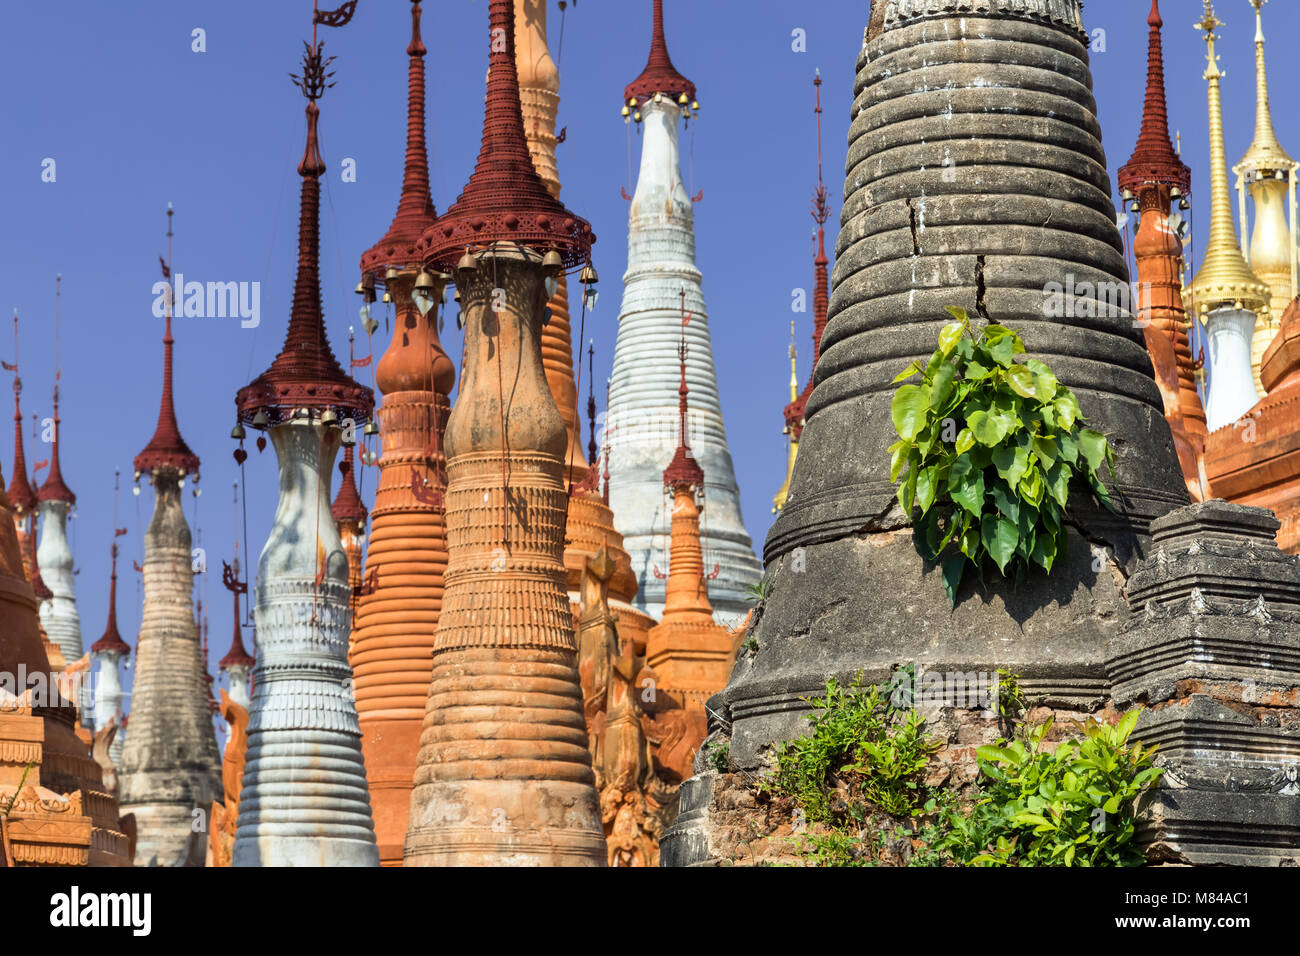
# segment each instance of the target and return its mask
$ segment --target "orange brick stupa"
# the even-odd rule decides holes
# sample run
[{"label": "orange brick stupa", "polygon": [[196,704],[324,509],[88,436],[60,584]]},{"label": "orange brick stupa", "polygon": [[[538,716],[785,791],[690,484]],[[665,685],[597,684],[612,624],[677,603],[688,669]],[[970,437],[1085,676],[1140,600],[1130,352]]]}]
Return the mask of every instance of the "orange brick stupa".
[{"label": "orange brick stupa", "polygon": [[375,285],[382,285],[395,310],[393,340],[377,364],[376,382],[384,397],[377,415],[382,445],[364,585],[355,620],[351,660],[381,865],[401,865],[421,730],[433,664],[434,635],[442,606],[447,550],[442,494],[446,480],[442,442],[456,370],[439,342],[437,318],[445,277],[423,272],[417,242],[436,219],[430,191],[425,130],[425,49],[420,32],[421,6],[412,4],[411,38],[408,47],[408,107],[404,179],[397,213],[386,235],[362,256],[362,287],[368,301],[375,298]]},{"label": "orange brick stupa", "polygon": [[[600,493],[596,475],[597,461],[588,462],[581,445],[576,381],[567,282],[563,275],[548,305],[550,315],[541,332],[541,350],[546,379],[565,425],[567,443],[565,484],[570,493],[566,523],[564,560],[568,593],[576,611],[580,601],[581,582],[587,560],[604,547],[615,565],[608,586],[608,602],[621,636],[630,636],[642,656],[653,618],[633,605],[638,586],[622,536],[615,528],[613,513]],[[521,105],[528,148],[538,174],[550,194],[558,201],[561,190],[555,152],[560,77],[548,49],[545,0],[514,0],[517,33],[517,60]],[[590,273],[584,287],[590,290],[594,277]]]},{"label": "orange brick stupa", "polygon": [[118,804],[105,785],[102,770],[76,732],[78,692],[68,685],[60,688],[43,645],[35,595],[26,578],[8,495],[0,488],[0,809],[0,863],[7,866],[130,866],[132,819],[120,817]]},{"label": "orange brick stupa", "polygon": [[700,534],[704,472],[690,450],[688,427],[688,387],[686,381],[686,347],[684,335],[678,352],[681,364],[679,445],[672,460],[664,472],[664,484],[673,497],[670,549],[670,560],[663,618],[650,632],[647,655],[648,664],[659,676],[657,691],[685,710],[692,755],[707,734],[706,700],[725,686],[735,659],[735,645],[731,630],[715,623],[707,591]]},{"label": "orange brick stupa", "polygon": [[1174,151],[1168,128],[1161,30],[1163,24],[1156,0],[1149,16],[1148,72],[1143,117],[1137,145],[1127,164],[1119,170],[1117,181],[1126,203],[1134,203],[1139,210],[1139,226],[1132,246],[1137,265],[1138,300],[1136,312],[1141,323],[1188,490],[1194,502],[1206,499],[1202,462],[1207,431],[1205,412],[1196,387],[1196,370],[1190,348],[1187,317],[1182,295],[1183,253],[1181,240],[1168,223],[1175,202],[1186,208],[1191,181],[1190,171]]},{"label": "orange brick stupa", "polygon": [[488,88],[481,151],[474,171],[459,199],[422,238],[427,266],[455,274],[465,318],[465,354],[460,393],[446,429],[448,566],[443,610],[435,637],[433,668],[405,847],[406,865],[605,865],[606,853],[582,704],[573,616],[565,584],[564,552],[566,428],[545,379],[540,343],[543,312],[562,272],[587,264],[594,237],[589,225],[552,197],[535,171],[525,140],[515,59],[515,18],[512,0],[490,0]]}]

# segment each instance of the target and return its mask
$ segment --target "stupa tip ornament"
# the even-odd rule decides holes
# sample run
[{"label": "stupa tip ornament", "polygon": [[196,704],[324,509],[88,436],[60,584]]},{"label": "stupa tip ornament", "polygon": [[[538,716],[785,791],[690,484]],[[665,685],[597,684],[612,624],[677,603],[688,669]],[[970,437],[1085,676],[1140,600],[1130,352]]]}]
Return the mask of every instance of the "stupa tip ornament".
[{"label": "stupa tip ornament", "polygon": [[17,516],[22,517],[32,512],[38,506],[38,498],[29,481],[22,432],[23,419],[20,404],[22,385],[18,372],[17,355],[17,333],[18,315],[15,309],[14,320],[15,344],[15,354],[12,369],[14,376],[13,386],[15,407],[15,416],[13,470],[7,494]]},{"label": "stupa tip ornament", "polygon": [[653,28],[651,48],[645,69],[634,81],[626,86],[624,93],[625,104],[633,110],[641,103],[657,95],[669,96],[682,106],[690,105],[697,110],[695,85],[675,69],[667,49],[664,27],[662,0],[653,0]]},{"label": "stupa tip ornament", "polygon": [[588,222],[571,212],[549,192],[536,170],[525,137],[517,69],[514,52],[516,26],[513,0],[492,0],[490,7],[491,40],[486,105],[480,153],[474,170],[457,200],[424,235],[421,242],[425,263],[450,273],[470,249],[481,249],[501,241],[531,248],[540,254],[556,253],[564,271],[588,263],[595,236]]},{"label": "stupa tip ornament", "polygon": [[[185,475],[197,475],[201,462],[181,436],[176,415],[173,394],[173,359],[174,339],[172,333],[172,314],[170,300],[166,304],[164,344],[164,372],[158,419],[155,432],[149,443],[135,458],[133,464],[137,472],[147,474],[167,469]],[[162,264],[164,279],[170,279],[170,244],[173,233],[171,227],[174,211],[169,203],[167,212],[169,252],[168,261]]]},{"label": "stupa tip ornament", "polygon": [[1128,162],[1117,173],[1117,183],[1122,192],[1136,193],[1143,184],[1155,183],[1178,188],[1185,194],[1191,190],[1191,170],[1182,162],[1174,148],[1169,133],[1161,30],[1163,23],[1158,7],[1158,0],[1153,0],[1152,9],[1148,22],[1150,33],[1148,48],[1148,73],[1142,122],[1137,144]]},{"label": "stupa tip ornament", "polygon": [[1251,270],[1243,256],[1234,225],[1225,148],[1221,91],[1220,85],[1222,76],[1215,51],[1216,30],[1225,23],[1216,16],[1211,0],[1204,0],[1204,16],[1194,27],[1204,33],[1207,46],[1207,69],[1204,75],[1208,83],[1211,160],[1211,216],[1210,233],[1201,265],[1192,282],[1189,291],[1196,309],[1202,316],[1221,308],[1231,308],[1267,316],[1270,290]]},{"label": "stupa tip ornament", "polygon": [[37,497],[40,502],[55,501],[75,505],[77,498],[67,485],[62,475],[60,460],[60,443],[61,421],[59,410],[59,390],[56,384],[53,395],[53,431],[50,464],[46,479],[37,493]]},{"label": "stupa tip ornament", "polygon": [[686,380],[686,360],[689,353],[684,332],[688,319],[684,316],[682,341],[677,348],[680,366],[679,407],[679,443],[672,459],[664,472],[664,483],[667,490],[674,491],[680,488],[693,488],[702,494],[704,489],[704,472],[691,451],[689,441],[688,400],[689,390]]},{"label": "stupa tip ornament", "polygon": [[1262,20],[1262,7],[1268,0],[1249,0],[1255,9],[1256,31],[1254,40],[1256,51],[1256,126],[1253,141],[1237,167],[1257,172],[1294,171],[1295,161],[1286,151],[1277,138],[1272,120],[1265,64],[1265,39]]},{"label": "stupa tip ornament", "polygon": [[397,212],[386,234],[361,257],[361,270],[370,282],[385,280],[387,268],[407,269],[420,265],[418,247],[421,236],[435,223],[436,215],[429,182],[425,128],[426,77],[423,59],[427,52],[421,36],[421,0],[412,0],[411,15],[411,40],[406,51],[409,57],[408,91],[407,145],[402,188]]},{"label": "stupa tip ornament", "polygon": [[354,477],[354,448],[348,445],[345,449],[344,457],[338,466],[341,476],[339,489],[331,508],[331,513],[336,522],[342,524],[346,522],[363,530],[369,513],[360,497]]},{"label": "stupa tip ornament", "polygon": [[283,348],[269,368],[236,394],[239,422],[262,430],[296,417],[317,415],[326,423],[349,419],[358,425],[369,421],[375,402],[372,390],[354,381],[340,366],[326,337],[319,282],[319,221],[320,179],[326,169],[318,144],[319,101],[334,74],[327,69],[333,58],[324,58],[323,43],[305,46],[303,73],[292,77],[308,101],[306,147],[297,171],[303,177],[299,231],[299,255],[290,320]]},{"label": "stupa tip ornament", "polygon": [[116,593],[117,583],[116,564],[119,551],[116,538],[126,533],[126,529],[116,529],[111,554],[110,598],[107,625],[103,634],[89,649],[92,654],[117,654],[125,656],[130,654],[131,649],[122,638],[118,627],[116,609]]}]

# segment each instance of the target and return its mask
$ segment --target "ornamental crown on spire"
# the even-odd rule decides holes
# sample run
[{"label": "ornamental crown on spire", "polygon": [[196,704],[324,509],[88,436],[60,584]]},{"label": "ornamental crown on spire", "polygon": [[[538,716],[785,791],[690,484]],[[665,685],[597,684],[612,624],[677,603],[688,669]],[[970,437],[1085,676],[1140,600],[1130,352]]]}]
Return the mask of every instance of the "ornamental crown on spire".
[{"label": "ornamental crown on spire", "polygon": [[127,528],[114,529],[114,539],[111,549],[111,559],[110,596],[107,625],[104,633],[90,648],[90,653],[113,653],[128,655],[131,649],[122,638],[118,628],[116,610],[116,590],[117,584],[116,563],[119,551],[116,539],[127,533]]},{"label": "ornamental crown on spire", "polygon": [[382,281],[387,267],[412,268],[420,265],[418,246],[420,238],[436,222],[436,211],[431,197],[425,130],[425,106],[426,98],[424,57],[427,51],[421,36],[421,13],[420,0],[412,0],[412,37],[406,51],[409,57],[407,146],[402,189],[397,212],[386,234],[361,257],[361,270]]},{"label": "ornamental crown on spire", "polygon": [[28,478],[22,431],[23,420],[20,405],[20,399],[22,384],[18,372],[17,346],[18,342],[17,330],[18,316],[15,309],[14,320],[15,350],[12,368],[6,363],[5,367],[15,373],[13,385],[15,406],[15,426],[13,470],[7,493],[11,504],[19,516],[29,512],[37,506],[38,500]]},{"label": "ornamental crown on spire", "polygon": [[686,380],[686,361],[689,351],[685,341],[685,330],[691,317],[685,310],[685,289],[681,290],[682,307],[682,324],[681,339],[677,350],[680,366],[679,405],[679,442],[673,458],[663,474],[666,488],[675,491],[680,487],[693,487],[702,493],[704,485],[704,476],[702,468],[692,453],[689,443],[688,398],[689,390]]},{"label": "ornamental crown on spire", "polygon": [[[362,424],[370,418],[374,405],[373,391],[355,381],[341,369],[325,333],[319,277],[319,225],[320,179],[326,168],[319,152],[317,127],[320,109],[317,105],[334,74],[327,69],[334,59],[323,57],[323,43],[306,44],[302,74],[290,76],[308,100],[306,146],[298,171],[302,178],[298,263],[291,314],[284,346],[268,370],[236,394],[239,419],[259,429],[281,424],[303,409]],[[317,15],[316,22],[334,26],[347,21],[332,22],[329,18],[341,15],[356,4],[347,4],[337,12]]]},{"label": "ornamental crown on spire", "polygon": [[449,273],[469,247],[485,247],[497,242],[508,242],[559,255],[566,270],[588,262],[595,237],[588,222],[574,214],[552,196],[537,173],[526,142],[515,58],[515,17],[513,0],[490,0],[490,13],[488,85],[481,148],[473,173],[457,200],[425,234],[421,242],[426,263]]},{"label": "ornamental crown on spire", "polygon": [[1135,150],[1127,163],[1118,171],[1117,182],[1120,189],[1135,193],[1144,185],[1153,184],[1178,187],[1184,194],[1190,190],[1191,172],[1175,152],[1169,132],[1161,30],[1163,23],[1158,7],[1158,0],[1154,0],[1149,18],[1148,71],[1142,122]]},{"label": "ornamental crown on spire", "polygon": [[669,96],[681,104],[686,104],[696,99],[696,87],[692,82],[680,74],[674,66],[667,49],[664,29],[662,0],[653,0],[653,27],[651,48],[646,66],[640,75],[624,89],[624,101],[630,106],[635,106],[632,101],[643,102],[657,94]]}]

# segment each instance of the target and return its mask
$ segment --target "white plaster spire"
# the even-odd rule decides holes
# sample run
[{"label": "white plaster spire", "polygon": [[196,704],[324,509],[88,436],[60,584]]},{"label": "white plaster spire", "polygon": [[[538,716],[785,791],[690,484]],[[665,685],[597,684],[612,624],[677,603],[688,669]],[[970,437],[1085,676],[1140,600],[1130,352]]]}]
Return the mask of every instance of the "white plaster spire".
[{"label": "white plaster spire", "polygon": [[719,571],[708,587],[718,621],[733,621],[748,611],[746,588],[761,577],[762,570],[744,525],[732,459],[727,444],[700,273],[696,266],[692,203],[681,177],[678,138],[680,121],[691,114],[694,87],[673,69],[663,44],[661,11],[657,2],[655,41],[646,71],[625,93],[629,110],[639,115],[643,129],[640,171],[629,215],[629,253],[610,390],[606,432],[609,443],[609,501],[638,579],[638,603],[655,618],[661,615],[665,596],[671,504],[664,494],[663,472],[678,444],[678,349],[682,328],[682,291],[690,321],[685,331],[689,354],[687,377],[690,393],[690,444],[706,475],[707,519],[701,531],[707,575]]}]

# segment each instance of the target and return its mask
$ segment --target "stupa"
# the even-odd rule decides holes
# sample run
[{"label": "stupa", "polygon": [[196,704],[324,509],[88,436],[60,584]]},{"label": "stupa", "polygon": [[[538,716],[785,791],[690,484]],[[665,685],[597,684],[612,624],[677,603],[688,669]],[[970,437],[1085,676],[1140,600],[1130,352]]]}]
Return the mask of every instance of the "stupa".
[{"label": "stupa", "polygon": [[125,695],[121,685],[119,664],[130,655],[131,649],[121,637],[117,622],[116,605],[116,589],[117,584],[116,565],[118,554],[117,537],[126,533],[126,529],[114,529],[114,539],[111,549],[111,570],[108,618],[104,634],[89,648],[92,658],[98,665],[94,696],[94,726],[97,733],[111,724],[120,728],[123,715],[122,704]]},{"label": "stupa", "polygon": [[638,581],[637,605],[657,619],[662,613],[668,557],[669,507],[663,491],[662,468],[671,459],[676,442],[677,376],[672,360],[678,342],[680,293],[685,290],[687,308],[693,317],[689,333],[692,361],[687,373],[694,398],[692,410],[694,449],[708,477],[709,516],[702,534],[707,562],[720,570],[710,590],[719,620],[742,618],[749,608],[747,590],[762,574],[743,521],[733,463],[727,445],[700,272],[696,267],[693,204],[682,181],[678,144],[678,123],[696,115],[695,86],[672,66],[665,39],[662,0],[654,0],[652,43],[646,69],[624,90],[624,116],[635,120],[644,137],[638,179],[629,214],[628,267],[625,276],[606,425],[609,434],[610,504]]},{"label": "stupa", "polygon": [[1187,292],[1191,311],[1204,322],[1209,351],[1210,380],[1206,407],[1207,427],[1210,433],[1234,423],[1258,401],[1259,393],[1251,366],[1251,347],[1257,323],[1266,325],[1271,289],[1253,273],[1243,257],[1234,226],[1224,138],[1220,71],[1215,53],[1216,29],[1224,24],[1218,19],[1209,0],[1205,0],[1205,16],[1196,26],[1205,33],[1208,66],[1204,76],[1208,82],[1211,172],[1211,212],[1210,233],[1201,264]]},{"label": "stupa", "polygon": [[405,865],[605,865],[606,852],[583,711],[572,609],[565,587],[564,553],[566,428],[545,379],[539,342],[544,310],[562,272],[590,263],[591,227],[552,197],[537,174],[526,146],[515,57],[515,18],[513,0],[490,0],[488,86],[482,144],[476,167],[456,203],[426,232],[422,242],[427,266],[454,274],[464,314],[465,354],[459,397],[446,426],[448,567],[405,849]]},{"label": "stupa", "polygon": [[[1267,77],[1262,9],[1267,0],[1249,0],[1255,9],[1256,123],[1253,141],[1242,159],[1233,169],[1239,201],[1243,253],[1253,273],[1269,287],[1269,313],[1257,321],[1251,345],[1251,360],[1256,383],[1261,385],[1261,358],[1278,330],[1281,316],[1300,290],[1297,280],[1298,258],[1294,233],[1297,205],[1297,174],[1300,164],[1290,157],[1277,138],[1272,120]],[[1254,215],[1253,230],[1248,238],[1247,193],[1250,197]]]},{"label": "stupa", "polygon": [[343,459],[339,464],[340,481],[339,490],[331,506],[331,514],[334,520],[348,560],[348,579],[350,591],[350,609],[354,621],[362,594],[363,554],[368,513],[358,491],[354,471],[354,446],[346,446]]},{"label": "stupa", "polygon": [[27,580],[37,594],[38,601],[44,601],[49,593],[40,577],[36,556],[36,525],[39,502],[28,476],[22,431],[23,419],[21,408],[21,397],[22,385],[18,367],[18,315],[15,309],[14,320],[14,381],[13,385],[15,406],[14,447],[13,470],[7,492],[13,512],[18,544]]},{"label": "stupa", "polygon": [[[258,646],[246,757],[232,857],[233,866],[362,866],[379,864],[347,653],[351,622],[347,557],[330,512],[330,477],[346,426],[360,427],[372,416],[373,394],[341,370],[325,335],[319,276],[319,212],[321,177],[327,170],[318,148],[318,102],[328,85],[328,64],[314,31],[297,83],[307,99],[306,149],[297,170],[302,178],[297,272],[285,344],[269,368],[237,393],[238,422],[232,434],[243,441],[246,425],[269,432],[279,467],[279,495],[275,519],[258,562],[255,616]],[[337,27],[348,19],[318,17],[315,22]]]},{"label": "stupa", "polygon": [[1155,0],[1149,16],[1148,69],[1142,122],[1136,147],[1127,164],[1118,171],[1117,182],[1126,203],[1132,202],[1139,210],[1139,223],[1133,246],[1137,270],[1138,314],[1189,494],[1195,501],[1207,498],[1203,466],[1206,418],[1197,387],[1197,372],[1190,349],[1187,316],[1182,302],[1183,244],[1171,221],[1175,202],[1181,210],[1190,205],[1191,172],[1174,151],[1168,129],[1162,38],[1163,21]]},{"label": "stupa", "polygon": [[[143,570],[144,603],[136,649],[135,673],[131,702],[131,731],[123,747],[120,771],[120,798],[125,809],[137,815],[138,835],[136,860],[139,865],[202,865],[202,848],[192,837],[194,808],[205,810],[220,792],[219,755],[207,705],[206,668],[202,659],[200,635],[195,619],[192,537],[180,500],[185,479],[197,481],[200,461],[181,436],[175,411],[173,384],[173,340],[170,301],[165,310],[162,387],[155,433],[134,461],[136,481],[147,476],[154,491],[154,512],[145,534]],[[164,277],[169,278],[173,210],[168,206],[168,261],[163,265]]]},{"label": "stupa", "polygon": [[791,372],[791,402],[784,408],[785,433],[788,437],[787,473],[784,483],[774,498],[773,513],[778,513],[785,507],[806,415],[807,401],[813,390],[815,371],[821,352],[822,337],[826,326],[829,301],[828,270],[829,261],[825,249],[825,224],[829,218],[829,201],[822,177],[821,121],[820,89],[822,81],[818,70],[814,77],[818,172],[817,185],[812,203],[811,215],[817,226],[814,262],[813,324],[812,334],[813,344],[812,360],[808,380],[802,392],[797,392],[796,364],[796,350],[792,342],[790,348]]},{"label": "stupa", "polygon": [[355,692],[381,865],[400,865],[410,813],[410,799],[431,672],[434,637],[442,605],[447,552],[443,499],[446,475],[442,442],[456,370],[440,344],[438,329],[445,276],[422,271],[417,242],[436,219],[430,192],[425,127],[425,48],[421,35],[421,5],[412,3],[408,66],[406,148],[402,188],[396,215],[386,235],[362,256],[363,288],[368,305],[382,286],[395,311],[392,341],[378,362],[375,379],[384,399],[376,412],[382,442],[378,483],[372,510],[365,579],[354,624],[350,660],[355,676]]},{"label": "stupa", "polygon": [[[642,655],[653,618],[635,606],[637,580],[612,512],[600,489],[594,461],[589,462],[582,449],[567,281],[562,275],[557,290],[548,303],[549,317],[541,331],[541,350],[547,382],[565,424],[567,445],[565,485],[569,492],[565,537],[566,586],[575,609],[579,604],[582,575],[588,561],[604,546],[615,565],[606,596],[621,635],[630,636]],[[545,0],[515,0],[517,55],[521,105],[528,148],[538,174],[550,194],[558,201],[561,189],[556,158],[559,73],[548,49]],[[584,284],[583,316],[595,298],[593,281]],[[595,401],[589,386],[588,405]]]},{"label": "stupa", "polygon": [[[248,592],[247,582],[239,580],[239,562],[237,556],[232,564],[223,563],[223,585],[232,592],[233,606],[233,630],[231,647],[218,664],[219,670],[227,676],[229,688],[229,698],[246,712],[251,704],[249,693],[249,678],[256,659],[247,652],[243,643],[239,596]],[[231,834],[233,839],[234,820],[231,824]],[[235,797],[237,804],[238,796],[237,791]]]}]

